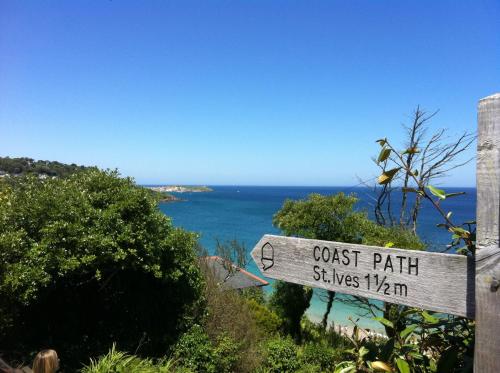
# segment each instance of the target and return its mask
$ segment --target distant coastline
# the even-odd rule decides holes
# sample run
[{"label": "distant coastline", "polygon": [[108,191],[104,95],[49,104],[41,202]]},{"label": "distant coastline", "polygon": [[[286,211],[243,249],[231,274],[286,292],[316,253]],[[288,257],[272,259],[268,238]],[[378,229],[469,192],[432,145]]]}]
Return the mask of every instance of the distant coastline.
[{"label": "distant coastline", "polygon": [[167,193],[172,193],[170,192],[178,193],[201,192],[211,192],[214,190],[206,186],[190,186],[170,185],[166,185],[164,186],[147,186],[146,188],[150,189],[156,192]]},{"label": "distant coastline", "polygon": [[168,185],[163,186],[143,186],[147,189],[157,198],[158,202],[171,202],[186,201],[170,193],[187,193],[192,192],[196,193],[203,192],[210,192],[214,190],[205,186],[190,186]]}]

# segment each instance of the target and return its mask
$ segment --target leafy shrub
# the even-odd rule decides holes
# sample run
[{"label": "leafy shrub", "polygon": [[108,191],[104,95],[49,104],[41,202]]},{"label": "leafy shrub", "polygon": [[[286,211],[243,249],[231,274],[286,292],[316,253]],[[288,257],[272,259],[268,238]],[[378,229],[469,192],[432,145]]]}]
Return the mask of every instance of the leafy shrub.
[{"label": "leafy shrub", "polygon": [[158,210],[156,202],[146,190],[135,185],[131,179],[120,178],[117,172],[92,169],[76,173],[64,179],[40,179],[31,176],[12,178],[8,183],[0,182],[0,317],[0,350],[6,351],[8,356],[18,351],[38,351],[41,346],[51,346],[59,352],[66,369],[73,370],[89,357],[104,354],[115,340],[125,350],[134,352],[140,344],[140,353],[160,357],[169,345],[175,341],[183,326],[187,326],[197,317],[195,310],[202,296],[203,280],[197,265],[194,249],[197,239],[196,235],[173,227],[169,218]]},{"label": "leafy shrub", "polygon": [[180,362],[180,365],[195,372],[218,373],[228,373],[233,372],[239,359],[238,344],[231,338],[227,336],[223,336],[219,337],[217,343],[213,344],[210,340],[207,334],[200,325],[194,325],[189,331],[182,335],[174,348],[173,355],[174,359]]},{"label": "leafy shrub", "polygon": [[282,230],[285,235],[319,239],[324,240],[331,240],[354,243],[361,243],[361,233],[360,227],[367,219],[366,213],[354,211],[354,207],[358,200],[354,194],[346,195],[341,192],[334,195],[326,196],[315,193],[310,194],[307,199],[295,200],[287,199],[280,210],[273,216],[273,225]]},{"label": "leafy shrub", "polygon": [[251,312],[256,324],[260,331],[261,331],[267,335],[273,335],[277,333],[280,329],[283,322],[281,318],[274,312],[265,305],[258,303],[255,299],[251,299],[246,301]]},{"label": "leafy shrub", "polygon": [[261,287],[250,287],[248,288],[242,289],[240,290],[240,294],[244,297],[249,300],[252,300],[259,304],[264,305],[266,304],[266,300],[263,288]]},{"label": "leafy shrub", "polygon": [[54,161],[36,160],[24,157],[22,158],[18,158],[0,157],[0,170],[8,174],[17,176],[26,174],[45,175],[49,176],[66,177],[76,172],[78,172],[88,168],[83,166],[78,166],[74,164],[69,165]]},{"label": "leafy shrub", "polygon": [[130,355],[116,350],[114,343],[112,347],[107,354],[96,360],[91,359],[90,364],[84,367],[81,371],[81,373],[157,373],[166,373],[174,371],[174,362],[172,359],[166,360],[161,360],[155,363],[150,359],[142,359],[136,356]]},{"label": "leafy shrub", "polygon": [[306,363],[308,364],[303,364],[297,371],[296,369],[296,373],[322,373],[326,371],[322,370],[320,366],[316,364]]},{"label": "leafy shrub", "polygon": [[240,359],[239,345],[236,341],[231,338],[227,336],[221,336],[218,340],[214,352],[216,357],[217,365],[217,372],[223,373],[227,373],[234,372],[237,365]]},{"label": "leafy shrub", "polygon": [[173,357],[179,360],[181,365],[196,372],[206,372],[208,373],[217,372],[217,357],[209,337],[200,325],[193,325],[190,330],[183,334],[175,345],[173,353]]},{"label": "leafy shrub", "polygon": [[204,296],[207,306],[207,314],[204,321],[204,327],[213,345],[217,345],[222,337],[229,337],[236,342],[238,359],[235,370],[242,372],[249,372],[255,369],[261,363],[261,358],[257,352],[258,347],[265,333],[262,329],[258,327],[252,311],[246,298],[235,291],[229,290],[222,290],[221,285],[213,276],[211,271],[202,270],[205,275],[205,282]]},{"label": "leafy shrub", "polygon": [[291,338],[284,338],[278,337],[268,341],[265,346],[266,352],[267,354],[264,366],[266,370],[272,373],[295,372],[300,366],[300,362],[297,353],[297,347]]},{"label": "leafy shrub", "polygon": [[363,227],[363,244],[382,247],[388,245],[403,249],[420,250],[424,250],[426,246],[411,230],[396,226],[392,227],[387,227],[379,225],[372,221],[367,220]]},{"label": "leafy shrub", "polygon": [[308,364],[315,365],[319,366],[321,371],[333,370],[336,364],[341,361],[341,351],[336,350],[329,346],[325,343],[308,343],[303,346],[302,351],[301,359],[304,364]]}]

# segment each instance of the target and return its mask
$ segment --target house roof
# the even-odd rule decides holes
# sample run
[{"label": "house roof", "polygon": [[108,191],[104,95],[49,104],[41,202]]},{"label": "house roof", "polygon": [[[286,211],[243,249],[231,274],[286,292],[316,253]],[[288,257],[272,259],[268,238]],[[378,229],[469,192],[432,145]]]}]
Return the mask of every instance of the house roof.
[{"label": "house roof", "polygon": [[269,284],[268,282],[253,274],[235,265],[227,260],[217,256],[207,256],[201,258],[210,270],[212,270],[216,278],[222,285],[221,287],[226,290],[233,289],[241,289],[251,287],[256,287],[265,286]]}]

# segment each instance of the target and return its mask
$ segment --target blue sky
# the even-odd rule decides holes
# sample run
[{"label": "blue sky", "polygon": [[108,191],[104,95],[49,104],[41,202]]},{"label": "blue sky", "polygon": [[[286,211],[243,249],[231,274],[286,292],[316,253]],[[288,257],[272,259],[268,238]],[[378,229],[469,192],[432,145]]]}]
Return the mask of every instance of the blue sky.
[{"label": "blue sky", "polygon": [[[500,2],[496,0],[454,1],[136,1],[0,1],[0,156],[22,156],[119,169],[124,175],[133,176],[140,183],[283,185],[357,185],[356,175],[366,179],[377,173],[370,159],[379,149],[374,140],[386,136],[397,142],[403,139],[401,126],[418,104],[430,111],[441,109],[430,130],[446,127],[453,134],[476,130],[476,101],[500,90]],[[475,182],[474,162],[442,181],[446,185],[474,186]],[[465,155],[474,156],[475,148]]]}]

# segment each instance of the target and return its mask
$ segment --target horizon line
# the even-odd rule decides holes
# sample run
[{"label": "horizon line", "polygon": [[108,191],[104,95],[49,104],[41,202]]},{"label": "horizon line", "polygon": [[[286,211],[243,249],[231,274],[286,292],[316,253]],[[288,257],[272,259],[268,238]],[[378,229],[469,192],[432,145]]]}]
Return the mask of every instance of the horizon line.
[{"label": "horizon line", "polygon": [[[343,185],[283,185],[275,185],[267,184],[269,185],[259,184],[202,184],[204,183],[195,184],[169,183],[137,183],[138,185],[143,186],[177,186],[198,187],[202,186],[211,187],[294,187],[323,188],[321,187],[328,188],[373,188],[373,186],[353,185],[355,186]],[[463,186],[441,185],[436,185],[440,188],[472,188],[476,189],[476,185],[472,186]],[[398,186],[394,188],[401,188]]]}]

